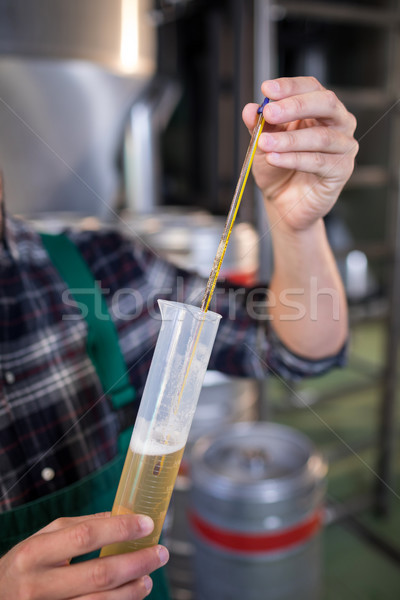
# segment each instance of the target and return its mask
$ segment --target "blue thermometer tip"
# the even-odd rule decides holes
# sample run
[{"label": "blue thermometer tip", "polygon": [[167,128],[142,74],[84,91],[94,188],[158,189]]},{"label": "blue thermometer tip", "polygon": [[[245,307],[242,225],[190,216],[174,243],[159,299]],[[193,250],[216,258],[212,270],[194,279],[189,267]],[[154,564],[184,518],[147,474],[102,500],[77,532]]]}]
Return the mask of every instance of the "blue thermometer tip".
[{"label": "blue thermometer tip", "polygon": [[261,114],[262,113],[264,108],[269,102],[269,98],[264,98],[264,101],[260,105],[257,111],[257,114]]}]

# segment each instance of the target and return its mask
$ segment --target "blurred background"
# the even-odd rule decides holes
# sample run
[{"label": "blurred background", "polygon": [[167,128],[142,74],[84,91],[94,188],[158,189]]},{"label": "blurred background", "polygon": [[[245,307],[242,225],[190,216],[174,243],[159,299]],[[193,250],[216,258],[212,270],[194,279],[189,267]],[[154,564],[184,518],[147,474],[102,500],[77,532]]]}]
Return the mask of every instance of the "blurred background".
[{"label": "blurred background", "polygon": [[[326,224],[350,302],[351,334],[348,367],[311,382],[237,382],[211,374],[206,381],[194,430],[198,436],[214,424],[250,419],[286,423],[309,436],[329,462],[326,520],[323,536],[324,599],[398,599],[400,592],[400,515],[398,377],[400,318],[399,174],[400,158],[400,6],[398,0],[143,0],[0,0],[0,165],[4,175],[7,208],[52,231],[68,223],[83,227],[116,227],[179,264],[208,275],[248,143],[248,133],[240,117],[245,103],[262,100],[259,84],[265,79],[278,76],[313,75],[334,91],[357,118],[360,148],[354,173]],[[241,285],[268,280],[273,259],[260,198],[250,180],[222,271]],[[192,544],[186,536],[187,524],[178,517],[187,508],[190,479],[186,471],[179,477],[166,532],[172,553],[169,574],[175,600],[195,599],[191,569]],[[224,398],[216,414],[215,397]]]}]

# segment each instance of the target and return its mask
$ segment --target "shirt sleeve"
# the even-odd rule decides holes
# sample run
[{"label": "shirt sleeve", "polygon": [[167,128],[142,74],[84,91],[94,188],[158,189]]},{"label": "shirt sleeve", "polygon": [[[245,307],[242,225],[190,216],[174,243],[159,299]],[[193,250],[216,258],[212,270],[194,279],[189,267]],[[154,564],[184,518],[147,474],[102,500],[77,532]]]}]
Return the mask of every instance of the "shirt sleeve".
[{"label": "shirt sleeve", "polygon": [[267,291],[267,286],[260,286],[256,288],[234,288],[226,282],[219,291],[216,301],[215,311],[223,315],[211,358],[210,367],[234,376],[247,376],[259,379],[272,375],[278,376],[288,380],[297,381],[306,377],[321,375],[336,367],[345,367],[347,356],[347,342],[338,353],[318,359],[311,359],[303,357],[291,351],[280,339],[274,330],[266,310],[264,301]]},{"label": "shirt sleeve", "polygon": [[[234,376],[262,379],[271,374],[292,380],[323,374],[334,367],[344,366],[346,361],[346,345],[335,355],[313,360],[296,355],[285,346],[274,331],[264,307],[267,287],[263,285],[251,288],[239,287],[221,279],[217,285],[209,308],[222,316],[208,368]],[[158,330],[152,321],[157,310],[157,298],[167,299],[200,306],[206,285],[206,279],[193,272],[187,271],[171,264],[141,244],[115,232],[83,233],[73,237],[87,261],[95,277],[109,290],[107,298],[108,303],[120,288],[135,290],[133,295],[124,295],[129,300],[141,298],[142,312],[138,311],[137,305],[131,307],[136,320],[131,325],[136,328],[135,343],[145,347],[147,343],[140,332],[151,332],[153,344]],[[128,347],[131,337],[123,333],[123,352],[129,356],[130,351]],[[122,325],[117,323],[117,328],[126,331],[126,320]],[[129,308],[124,307],[123,314],[126,315]]]}]

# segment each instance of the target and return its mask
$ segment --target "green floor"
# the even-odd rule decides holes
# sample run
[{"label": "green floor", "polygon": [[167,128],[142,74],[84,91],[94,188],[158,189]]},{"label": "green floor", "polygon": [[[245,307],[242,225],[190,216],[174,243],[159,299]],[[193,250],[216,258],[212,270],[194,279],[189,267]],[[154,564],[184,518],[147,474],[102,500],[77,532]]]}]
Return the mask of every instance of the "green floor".
[{"label": "green floor", "polygon": [[324,536],[324,544],[325,570],[324,577],[325,589],[324,600],[397,600],[400,596],[400,567],[389,560],[372,546],[362,541],[355,535],[347,531],[344,526],[332,525],[326,529]]},{"label": "green floor", "polygon": [[[357,497],[365,498],[374,491],[377,481],[377,424],[382,393],[381,388],[382,358],[385,345],[385,338],[381,324],[370,324],[356,328],[352,335],[348,367],[313,381],[294,386],[277,381],[269,382],[267,390],[268,404],[265,411],[272,420],[290,425],[307,434],[327,457],[330,465],[328,479],[328,500],[346,506]],[[400,596],[400,564],[372,543],[349,528],[344,519],[327,526],[323,533],[325,594],[323,600],[398,600]],[[400,456],[397,444],[393,454],[394,476],[388,495],[390,502],[390,510],[387,517],[377,517],[372,509],[358,512],[356,518],[380,539],[396,548],[400,555]],[[395,417],[396,430],[400,429],[400,419]]]}]

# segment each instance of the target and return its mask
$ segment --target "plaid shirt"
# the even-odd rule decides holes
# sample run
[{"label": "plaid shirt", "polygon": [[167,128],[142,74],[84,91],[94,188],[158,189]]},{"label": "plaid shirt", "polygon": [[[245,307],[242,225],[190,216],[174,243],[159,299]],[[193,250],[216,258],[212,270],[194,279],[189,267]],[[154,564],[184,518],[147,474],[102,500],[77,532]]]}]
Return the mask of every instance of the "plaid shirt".
[{"label": "plaid shirt", "polygon": [[[117,454],[118,416],[111,406],[110,398],[103,392],[96,372],[86,353],[87,325],[60,276],[52,264],[35,229],[17,219],[3,218],[3,238],[0,242],[0,513],[55,491],[84,477],[111,460]],[[139,399],[144,386],[160,324],[157,297],[198,303],[206,285],[202,278],[174,267],[115,231],[87,232],[69,230],[68,235],[78,247],[102,289],[115,324],[131,381]],[[273,334],[268,322],[249,318],[246,294],[223,292],[219,288],[211,308],[223,315],[209,367],[236,376],[263,377],[270,371],[291,379],[322,372],[344,361],[344,353],[319,361],[304,360],[289,352]]]}]

